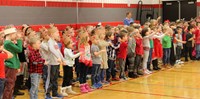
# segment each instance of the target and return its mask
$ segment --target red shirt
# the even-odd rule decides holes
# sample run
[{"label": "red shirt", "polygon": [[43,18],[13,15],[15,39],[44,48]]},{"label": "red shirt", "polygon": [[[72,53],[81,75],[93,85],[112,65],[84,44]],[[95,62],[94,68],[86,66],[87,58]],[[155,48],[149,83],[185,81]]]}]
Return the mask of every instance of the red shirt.
[{"label": "red shirt", "polygon": [[135,51],[136,55],[143,55],[143,43],[142,38],[135,38],[136,42],[136,46]]},{"label": "red shirt", "polygon": [[4,63],[5,59],[9,58],[7,57],[9,56],[5,53],[0,53],[0,78],[5,78],[5,67]]},{"label": "red shirt", "polygon": [[31,47],[30,46],[28,58],[29,58],[29,73],[37,73],[42,74],[43,70],[43,66],[45,61],[41,56],[41,53],[40,55],[39,50],[35,50]]},{"label": "red shirt", "polygon": [[196,29],[195,34],[195,42],[196,44],[200,44],[200,30],[198,29]]},{"label": "red shirt", "polygon": [[119,49],[118,56],[118,58],[126,59],[127,53],[127,49],[128,45],[127,42],[121,42]]}]

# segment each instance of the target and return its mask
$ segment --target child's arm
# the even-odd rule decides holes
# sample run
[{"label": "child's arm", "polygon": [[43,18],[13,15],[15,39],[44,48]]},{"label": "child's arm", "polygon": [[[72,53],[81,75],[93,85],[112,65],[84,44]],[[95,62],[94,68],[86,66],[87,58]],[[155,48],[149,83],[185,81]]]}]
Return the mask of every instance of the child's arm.
[{"label": "child's arm", "polygon": [[166,35],[164,34],[161,35],[157,36],[159,35],[154,35],[153,38],[163,39],[162,38]]},{"label": "child's arm", "polygon": [[94,52],[94,55],[97,56],[104,52],[106,52],[106,50],[100,50],[102,51]]},{"label": "child's arm", "polygon": [[43,43],[42,42],[40,47],[42,47],[40,48],[46,51],[48,51],[48,46],[45,44]]},{"label": "child's arm", "polygon": [[2,51],[8,55],[7,59],[9,59],[13,57],[13,54],[6,50],[7,49],[2,49],[4,50]]},{"label": "child's arm", "polygon": [[62,60],[64,60],[63,56],[61,55],[60,54],[57,50],[56,50],[54,45],[56,44],[50,39],[48,42],[49,47],[49,51],[55,55],[58,60],[58,62],[60,62],[61,64]]},{"label": "child's arm", "polygon": [[74,53],[70,50],[66,49],[64,51],[64,55],[70,56],[69,57],[74,59],[81,55],[81,52],[76,54],[72,54]]},{"label": "child's arm", "polygon": [[185,44],[187,42],[185,41],[179,40],[176,36],[175,39],[178,43],[179,42]]},{"label": "child's arm", "polygon": [[155,34],[155,32],[152,33],[148,35],[143,37],[145,39],[146,38],[150,38],[154,36]]},{"label": "child's arm", "polygon": [[10,42],[3,45],[7,48],[13,49],[11,50],[16,53],[21,53],[22,51],[22,41],[23,40],[19,39],[17,40],[17,44],[12,43]]}]

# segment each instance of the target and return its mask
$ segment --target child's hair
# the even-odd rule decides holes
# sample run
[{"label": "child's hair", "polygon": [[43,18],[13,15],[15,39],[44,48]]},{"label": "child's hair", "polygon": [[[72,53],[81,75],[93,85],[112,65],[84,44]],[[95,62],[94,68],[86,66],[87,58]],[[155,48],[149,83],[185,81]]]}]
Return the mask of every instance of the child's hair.
[{"label": "child's hair", "polygon": [[178,30],[182,29],[182,27],[178,26],[175,28]]},{"label": "child's hair", "polygon": [[144,27],[141,32],[142,37],[146,36],[146,32],[150,31],[149,30],[149,28],[148,27]]},{"label": "child's hair", "polygon": [[108,40],[110,36],[111,37],[113,34],[113,32],[106,32],[106,34],[105,39]]},{"label": "child's hair", "polygon": [[80,39],[79,46],[80,48],[80,45],[83,45],[81,44],[86,45],[88,44],[88,33],[84,30],[80,31],[79,30]]},{"label": "child's hair", "polygon": [[48,30],[48,35],[50,36],[54,33],[58,31],[57,27],[51,26]]},{"label": "child's hair", "polygon": [[189,31],[194,28],[194,25],[189,25],[188,27],[188,31]]},{"label": "child's hair", "polygon": [[38,41],[40,41],[40,39],[36,36],[32,37],[29,39],[29,42],[30,46],[31,46],[37,42]]},{"label": "child's hair", "polygon": [[0,45],[1,47],[4,43],[4,41],[2,40],[0,40]]},{"label": "child's hair", "polygon": [[67,49],[70,44],[71,42],[72,44],[71,38],[67,37],[66,37],[64,41],[64,45]]},{"label": "child's hair", "polygon": [[121,30],[119,34],[119,36],[121,39],[126,36],[128,32],[125,30]]},{"label": "child's hair", "polygon": [[128,34],[130,37],[130,35],[134,30],[134,28],[132,27],[127,27]]}]

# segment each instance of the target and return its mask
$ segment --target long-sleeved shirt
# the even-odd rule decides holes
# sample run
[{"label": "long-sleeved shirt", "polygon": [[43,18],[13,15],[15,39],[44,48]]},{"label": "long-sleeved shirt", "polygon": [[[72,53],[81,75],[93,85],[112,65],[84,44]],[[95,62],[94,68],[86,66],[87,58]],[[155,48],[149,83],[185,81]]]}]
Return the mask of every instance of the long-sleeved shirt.
[{"label": "long-sleeved shirt", "polygon": [[72,50],[67,48],[64,49],[64,54],[65,62],[67,66],[73,67],[73,66],[75,63],[75,58],[76,58],[81,55],[79,54],[81,53],[74,54]]},{"label": "long-sleeved shirt", "polygon": [[143,47],[142,38],[138,38],[134,39],[136,40],[136,46],[135,51],[136,55],[143,55],[144,51],[143,53]]},{"label": "long-sleeved shirt", "polygon": [[56,60],[60,58],[63,62],[64,60],[64,58],[60,51],[59,47],[56,41],[50,38],[48,41],[48,45],[50,53],[49,55],[50,59],[49,58],[50,62],[49,60],[49,65],[59,65],[60,63]]},{"label": "long-sleeved shirt", "polygon": [[134,38],[129,38],[128,43],[128,54],[134,54],[135,52],[136,42]]},{"label": "long-sleeved shirt", "polygon": [[163,48],[171,48],[172,45],[171,44],[172,40],[171,42],[171,37],[167,35],[165,35],[162,40],[162,44]]},{"label": "long-sleeved shirt", "polygon": [[195,32],[195,42],[196,44],[200,44],[200,29],[197,29]]},{"label": "long-sleeved shirt", "polygon": [[46,62],[49,63],[50,56],[49,58],[50,53],[48,45],[48,42],[47,41],[43,41],[41,44],[40,48],[40,52],[43,59],[45,59]]},{"label": "long-sleeved shirt", "polygon": [[9,40],[5,40],[4,43],[4,48],[13,54],[13,57],[5,61],[5,65],[10,68],[17,69],[21,68],[20,67],[20,62],[18,57],[17,54],[22,52],[22,40],[17,40],[17,44],[15,44],[11,41]]},{"label": "long-sleeved shirt", "polygon": [[127,53],[128,48],[127,48],[128,46],[127,42],[121,42],[118,55],[118,58],[126,59]]},{"label": "long-sleeved shirt", "polygon": [[125,18],[123,22],[125,23],[123,24],[129,26],[131,22],[132,24],[134,21],[132,18],[128,19],[129,18]]},{"label": "long-sleeved shirt", "polygon": [[28,59],[29,57],[29,73],[37,73],[42,74],[43,70],[43,68],[45,60],[44,60],[39,52],[39,50],[36,50],[31,47],[29,49]]},{"label": "long-sleeved shirt", "polygon": [[143,47],[147,47],[150,48],[150,38],[152,38],[153,37],[155,33],[151,33],[153,34],[150,34],[146,36],[143,37]]},{"label": "long-sleeved shirt", "polygon": [[189,38],[190,40],[193,36],[193,34],[191,33],[187,33],[186,38],[186,42],[187,40],[186,45],[188,47],[192,47],[192,40],[189,41]]},{"label": "long-sleeved shirt", "polygon": [[109,44],[110,43],[112,44],[108,46],[107,49],[108,59],[112,60],[116,60],[116,53],[117,55],[116,50],[119,49],[120,45],[121,44],[116,45],[118,44],[114,45],[111,40],[108,40]]}]

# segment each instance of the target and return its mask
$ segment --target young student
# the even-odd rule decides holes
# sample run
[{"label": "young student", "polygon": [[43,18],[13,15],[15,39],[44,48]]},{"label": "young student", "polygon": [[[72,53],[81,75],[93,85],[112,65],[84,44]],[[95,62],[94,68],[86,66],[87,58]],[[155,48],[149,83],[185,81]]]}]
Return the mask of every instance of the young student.
[{"label": "young student", "polygon": [[127,63],[129,63],[128,66],[128,76],[131,78],[137,78],[138,77],[137,73],[136,69],[137,70],[134,65],[135,57],[135,52],[136,42],[134,36],[135,36],[135,32],[134,28],[130,27],[127,28],[127,29],[129,33],[128,34],[129,38],[128,36],[128,48],[127,57],[129,62]]},{"label": "young student", "polygon": [[[12,53],[11,53],[8,51],[4,49],[3,42],[4,41],[3,38],[0,42],[0,99],[2,99],[2,95],[4,91],[4,85],[6,80],[5,77],[5,68],[4,61],[13,57]],[[0,35],[2,35],[1,33]]]},{"label": "young student", "polygon": [[182,28],[180,27],[178,27],[176,28],[177,34],[175,34],[175,38],[174,38],[176,41],[175,45],[176,47],[176,63],[180,64],[184,62],[181,61],[181,51],[183,48],[183,44],[187,43],[186,42],[182,40]]},{"label": "young student", "polygon": [[185,60],[187,63],[188,59],[188,55],[189,53],[190,60],[194,60],[193,56],[192,55],[192,50],[193,44],[192,44],[195,38],[195,35],[194,37],[193,33],[195,30],[193,25],[189,25],[188,28],[188,32],[186,36],[186,49]]},{"label": "young student", "polygon": [[138,29],[135,30],[135,36],[134,34],[136,42],[135,55],[136,53],[135,61],[134,65],[137,70],[137,74],[139,75],[143,75],[143,72],[140,71],[140,68],[142,68],[141,65],[142,58],[144,53],[143,48],[143,40],[141,35]]},{"label": "young student", "polygon": [[50,37],[48,41],[48,45],[50,53],[49,58],[50,56],[49,63],[50,67],[51,65],[50,78],[50,84],[48,89],[46,93],[46,99],[50,99],[51,98],[50,93],[51,89],[52,91],[52,97],[54,98],[58,97],[56,98],[60,98],[64,97],[62,95],[58,94],[58,85],[57,81],[59,73],[59,68],[60,64],[65,65],[63,55],[62,55],[58,46],[57,40],[58,42],[60,39],[59,32],[57,28],[53,26],[51,26],[48,30],[48,34]]},{"label": "young student", "polygon": [[[18,71],[18,70],[20,67],[20,63],[19,59],[17,55],[18,53],[22,52],[22,45],[21,34],[16,32],[18,31],[16,29],[14,26],[7,26],[5,30],[4,29],[5,39],[4,44],[4,48],[13,54],[13,57],[5,61],[6,68],[5,71],[6,75],[6,79],[7,79],[5,83],[6,83],[3,95],[3,99],[11,99],[13,94],[14,89],[13,91],[15,85],[16,75]],[[12,42],[17,41],[16,44]]]},{"label": "young student", "polygon": [[115,69],[116,65],[115,66],[116,57],[116,53],[117,55],[116,50],[119,49],[120,45],[118,44],[119,45],[114,45],[113,41],[114,39],[114,33],[112,32],[107,32],[106,35],[106,39],[108,43],[109,43],[111,44],[107,47],[108,61],[108,68],[106,72],[106,81],[109,82],[110,82],[110,78],[112,75],[112,81],[119,81],[119,78],[116,77],[116,73]]},{"label": "young student", "polygon": [[149,33],[151,32],[150,28],[146,27],[144,28],[143,28],[141,33],[143,38],[143,47],[144,51],[143,62],[143,66],[144,74],[151,74],[152,72],[147,69],[147,64],[149,56],[150,46],[150,38],[152,38],[153,37],[155,33]]},{"label": "young student", "polygon": [[79,52],[85,53],[81,55],[80,55],[79,59],[80,65],[80,76],[79,80],[80,84],[80,89],[82,93],[85,93],[93,91],[90,89],[92,88],[90,88],[88,83],[86,83],[86,77],[88,70],[89,67],[92,66],[92,62],[90,50],[90,46],[88,42],[89,42],[89,36],[87,32],[83,30],[82,29],[79,33],[80,38],[79,45]]},{"label": "young student", "polygon": [[127,39],[127,33],[128,35],[127,31],[123,30],[121,32],[120,30],[119,38],[121,39],[120,42],[121,42],[120,45],[119,52],[118,56],[117,56],[119,60],[120,72],[119,78],[122,80],[127,80],[127,77],[126,77],[124,69],[125,69],[125,64],[127,53],[127,48],[128,50],[127,46],[128,47],[127,41],[128,37]]},{"label": "young student", "polygon": [[38,99],[38,89],[40,80],[43,70],[43,65],[45,64],[45,60],[41,57],[41,55],[39,51],[41,42],[40,43],[40,39],[36,37],[33,37],[29,39],[29,43],[30,45],[28,59],[29,57],[29,72],[31,80],[30,96],[30,99]]},{"label": "young student", "polygon": [[91,50],[91,55],[93,64],[92,69],[92,73],[91,77],[92,87],[94,89],[101,88],[102,86],[100,76],[101,68],[100,70],[102,61],[101,53],[103,53],[107,51],[105,50],[100,50],[99,45],[98,47],[99,40],[96,35],[93,35],[91,39],[92,43]]},{"label": "young student", "polygon": [[170,58],[171,48],[170,50],[171,46],[171,35],[173,32],[173,30],[172,29],[168,27],[164,27],[163,30],[163,32],[167,35],[164,36],[162,40],[163,52],[164,53],[163,56],[163,66],[164,68],[168,68],[170,67],[166,66],[170,64]]},{"label": "young student", "polygon": [[200,60],[200,22],[197,22],[197,28],[195,32],[195,39],[196,53],[196,59],[199,60]]},{"label": "young student", "polygon": [[45,27],[41,27],[43,28],[40,28],[41,36],[40,36],[42,40],[41,39],[42,43],[41,41],[40,51],[42,58],[45,59],[46,64],[44,64],[43,69],[42,77],[43,81],[43,85],[46,93],[48,88],[49,82],[47,84],[47,81],[46,83],[47,79],[51,79],[49,78],[48,77],[48,68],[50,68],[48,62],[49,64],[49,56],[50,52],[49,51],[48,42],[49,38],[48,31]]},{"label": "young student", "polygon": [[64,96],[68,96],[68,94],[78,94],[72,90],[71,81],[73,78],[73,67],[75,63],[75,58],[79,57],[82,53],[82,52],[75,54],[74,54],[72,50],[73,48],[72,44],[73,46],[73,44],[70,38],[68,37],[67,36],[64,40],[65,47],[64,52],[64,56],[66,65],[63,66],[63,70],[64,74],[63,79],[61,90],[61,94]]},{"label": "young student", "polygon": [[98,45],[100,50],[104,50],[103,53],[102,51],[100,55],[102,60],[101,69],[100,79],[103,84],[109,84],[109,82],[105,81],[104,78],[106,71],[108,68],[108,62],[107,64],[108,58],[106,50],[106,47],[109,46],[109,43],[105,41],[105,29],[101,28],[101,33],[99,33],[98,37],[99,35],[99,40]]}]

